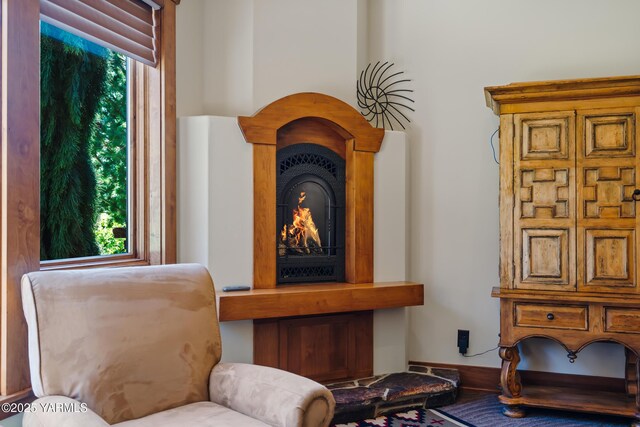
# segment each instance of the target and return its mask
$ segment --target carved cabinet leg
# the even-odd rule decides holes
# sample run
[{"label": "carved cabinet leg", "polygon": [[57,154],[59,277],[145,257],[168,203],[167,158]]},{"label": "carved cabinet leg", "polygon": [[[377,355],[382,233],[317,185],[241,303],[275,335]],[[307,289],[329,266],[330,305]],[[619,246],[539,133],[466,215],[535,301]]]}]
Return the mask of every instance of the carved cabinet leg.
[{"label": "carved cabinet leg", "polygon": [[[520,377],[517,368],[520,361],[519,351],[516,345],[512,347],[501,347],[499,354],[502,360],[501,379],[502,394],[505,398],[512,399],[516,399],[520,397],[522,388]],[[503,410],[503,414],[511,418],[521,418],[525,416],[524,410],[518,405],[506,404]]]},{"label": "carved cabinet leg", "polygon": [[[625,377],[627,384],[627,392],[630,394],[635,394],[636,410],[635,418],[631,425],[633,427],[640,427],[640,393],[637,392],[640,390],[640,359],[636,354],[625,348],[626,362],[626,368]],[[630,384],[632,380],[634,384]],[[633,367],[629,365],[634,365]]]},{"label": "carved cabinet leg", "polygon": [[625,384],[626,392],[628,396],[635,396],[637,393],[638,378],[637,377],[637,364],[638,358],[634,352],[625,347],[625,357],[626,361],[625,372]]}]

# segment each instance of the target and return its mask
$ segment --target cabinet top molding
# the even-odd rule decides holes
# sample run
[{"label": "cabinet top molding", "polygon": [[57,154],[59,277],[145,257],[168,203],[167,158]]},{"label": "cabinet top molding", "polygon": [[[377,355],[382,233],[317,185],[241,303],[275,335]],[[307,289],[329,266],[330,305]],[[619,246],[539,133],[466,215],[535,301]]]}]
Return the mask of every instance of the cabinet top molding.
[{"label": "cabinet top molding", "polygon": [[616,97],[640,96],[640,76],[623,76],[619,77],[593,78],[585,79],[557,80],[513,83],[506,85],[485,87],[485,93],[486,105],[498,115],[506,111],[501,111],[501,107],[510,104],[537,103],[561,101],[569,101]]}]

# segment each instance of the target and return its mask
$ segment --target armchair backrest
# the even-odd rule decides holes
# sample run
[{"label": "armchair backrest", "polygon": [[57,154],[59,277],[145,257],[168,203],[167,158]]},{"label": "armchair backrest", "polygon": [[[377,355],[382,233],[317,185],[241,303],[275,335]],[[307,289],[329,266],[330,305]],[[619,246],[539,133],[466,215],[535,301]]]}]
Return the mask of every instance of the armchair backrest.
[{"label": "armchair backrest", "polygon": [[195,402],[209,400],[208,381],[211,370],[218,363],[221,353],[220,335],[216,313],[215,293],[212,280],[206,268],[193,264],[172,265],[29,273],[22,278],[23,307],[28,326],[31,381],[35,396],[64,395],[84,402],[107,422],[112,424]]}]

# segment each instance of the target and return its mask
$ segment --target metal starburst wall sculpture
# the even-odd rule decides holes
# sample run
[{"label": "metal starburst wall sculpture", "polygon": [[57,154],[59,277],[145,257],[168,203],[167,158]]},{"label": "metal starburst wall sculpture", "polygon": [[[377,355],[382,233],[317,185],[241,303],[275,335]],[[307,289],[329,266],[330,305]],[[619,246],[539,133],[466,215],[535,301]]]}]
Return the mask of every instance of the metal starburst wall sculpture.
[{"label": "metal starburst wall sculpture", "polygon": [[392,124],[396,123],[406,130],[403,120],[410,124],[410,119],[404,114],[414,110],[409,105],[415,101],[406,95],[414,90],[404,88],[402,85],[412,80],[399,78],[405,71],[394,72],[390,70],[395,63],[377,61],[376,65],[370,64],[361,73],[357,85],[357,98],[362,115],[371,123],[378,127],[394,129]]}]

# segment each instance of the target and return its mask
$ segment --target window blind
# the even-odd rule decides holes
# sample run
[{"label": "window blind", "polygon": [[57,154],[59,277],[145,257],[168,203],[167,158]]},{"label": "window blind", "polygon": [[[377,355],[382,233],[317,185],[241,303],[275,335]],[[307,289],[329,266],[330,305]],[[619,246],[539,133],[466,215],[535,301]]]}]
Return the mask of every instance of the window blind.
[{"label": "window blind", "polygon": [[136,60],[152,66],[156,66],[158,58],[157,51],[158,18],[156,14],[160,7],[155,3],[149,0],[40,0],[40,14],[41,20],[74,34],[113,50],[124,54]]}]

